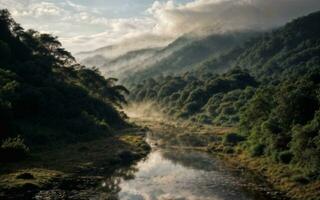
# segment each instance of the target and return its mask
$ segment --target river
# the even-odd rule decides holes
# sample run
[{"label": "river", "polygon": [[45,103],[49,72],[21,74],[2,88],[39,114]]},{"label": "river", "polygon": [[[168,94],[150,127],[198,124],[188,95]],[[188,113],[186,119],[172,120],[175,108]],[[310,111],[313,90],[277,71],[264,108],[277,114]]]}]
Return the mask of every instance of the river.
[{"label": "river", "polygon": [[[118,199],[129,200],[255,200],[276,199],[266,194],[263,186],[259,186],[256,181],[252,182],[248,177],[244,178],[241,174],[231,172],[222,161],[204,152],[185,150],[154,148],[147,158],[136,165],[136,171],[132,179],[126,180],[121,180],[119,184],[120,191],[117,195]],[[260,187],[261,191],[258,191]]]},{"label": "river", "polygon": [[60,199],[59,196],[69,196],[65,199],[87,199],[98,200],[102,199],[115,200],[271,200],[269,199],[278,200],[284,199],[276,192],[275,192],[259,177],[240,169],[232,169],[225,164],[222,160],[215,156],[202,151],[188,150],[181,148],[163,147],[158,145],[159,141],[154,135],[161,134],[160,130],[164,128],[158,125],[159,129],[152,130],[152,136],[148,135],[148,143],[152,146],[152,150],[147,157],[130,167],[120,169],[111,176],[105,176],[102,174],[96,174],[93,181],[91,179],[85,180],[87,183],[85,188],[70,190],[67,195],[58,190],[48,191],[38,194],[36,199],[44,199],[44,197],[56,197],[52,199]]}]

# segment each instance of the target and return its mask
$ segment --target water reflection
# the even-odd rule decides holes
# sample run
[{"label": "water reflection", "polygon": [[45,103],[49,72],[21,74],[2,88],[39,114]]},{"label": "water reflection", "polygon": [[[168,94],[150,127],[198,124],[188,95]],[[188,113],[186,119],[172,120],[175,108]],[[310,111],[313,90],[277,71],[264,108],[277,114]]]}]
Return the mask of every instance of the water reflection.
[{"label": "water reflection", "polygon": [[37,195],[36,199],[87,199],[98,200],[102,199],[113,200],[208,200],[265,200],[273,198],[264,196],[262,192],[257,192],[255,183],[250,182],[241,178],[236,174],[232,173],[218,160],[205,153],[193,151],[188,151],[173,149],[154,149],[145,160],[138,162],[136,166],[119,169],[110,177],[102,172],[92,176],[77,177],[76,179],[66,180],[66,183],[54,190],[41,192]]},{"label": "water reflection", "polygon": [[181,200],[225,200],[244,200],[257,199],[261,200],[265,198],[256,194],[254,196],[243,190],[241,180],[226,171],[222,163],[215,159],[204,153],[191,151],[165,150],[158,149],[151,153],[147,160],[138,163],[137,167],[139,170],[135,175],[134,179],[123,181],[120,184],[121,191],[118,195],[118,199],[129,200],[170,200],[174,199]]}]

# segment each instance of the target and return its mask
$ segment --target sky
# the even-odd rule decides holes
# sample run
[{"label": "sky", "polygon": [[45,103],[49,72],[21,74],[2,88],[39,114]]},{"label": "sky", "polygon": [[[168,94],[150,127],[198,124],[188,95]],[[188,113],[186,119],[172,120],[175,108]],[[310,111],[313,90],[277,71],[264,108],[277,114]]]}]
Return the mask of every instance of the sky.
[{"label": "sky", "polygon": [[43,1],[37,0],[0,0],[0,8],[8,8],[15,20],[27,29],[31,28],[42,32],[51,33],[58,36],[64,47],[73,53],[91,50],[101,47],[114,44],[128,43],[139,44],[141,48],[147,44],[154,46],[160,46],[166,44],[182,34],[192,32],[198,32],[202,34],[245,29],[264,30],[279,26],[295,18],[320,9],[320,0],[157,0],[47,0]]}]

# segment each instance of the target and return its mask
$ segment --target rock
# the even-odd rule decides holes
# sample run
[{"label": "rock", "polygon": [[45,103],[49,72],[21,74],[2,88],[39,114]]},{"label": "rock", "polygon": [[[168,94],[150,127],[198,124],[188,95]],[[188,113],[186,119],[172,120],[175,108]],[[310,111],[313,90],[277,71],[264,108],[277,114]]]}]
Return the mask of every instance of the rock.
[{"label": "rock", "polygon": [[30,173],[23,173],[18,175],[17,174],[16,179],[20,179],[29,180],[35,179],[33,175]]}]

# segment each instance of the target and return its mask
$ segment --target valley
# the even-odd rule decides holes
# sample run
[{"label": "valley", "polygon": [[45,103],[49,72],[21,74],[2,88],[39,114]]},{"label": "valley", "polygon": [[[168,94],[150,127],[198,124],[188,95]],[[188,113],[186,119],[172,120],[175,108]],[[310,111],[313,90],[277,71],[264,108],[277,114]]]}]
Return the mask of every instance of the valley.
[{"label": "valley", "polygon": [[[123,19],[93,18],[103,13],[96,9],[91,17],[85,15],[84,8],[70,2],[43,2],[44,10],[32,4],[36,0],[25,3],[35,6],[27,8],[37,10],[36,18],[43,11],[53,14],[58,8],[74,9],[82,15],[75,23],[82,30],[81,21],[90,20],[90,27],[99,33],[85,37],[77,35],[68,41],[67,36],[62,38],[42,31],[43,26],[39,30],[25,29],[15,19],[20,12],[0,8],[0,199],[20,199],[125,200],[305,200],[320,200],[320,12],[313,9],[301,12],[308,4],[296,8],[301,2],[288,3],[290,16],[279,19],[279,23],[274,23],[271,13],[287,8],[280,7],[260,16],[267,1],[242,1],[238,4],[231,1],[208,1],[195,0],[177,5],[173,1],[157,2],[142,15],[144,20],[135,19],[136,26]],[[84,48],[72,53],[63,47],[63,43],[69,44],[73,40],[74,48],[99,41],[99,47],[93,50]],[[248,16],[231,19],[217,10],[220,6],[231,14]],[[221,13],[225,17],[215,24],[211,24],[211,20],[218,18]],[[140,32],[141,26],[149,26],[145,33]],[[101,32],[107,26],[118,33],[110,31]],[[317,1],[310,0],[309,5],[320,5]],[[152,13],[159,18],[146,20]],[[198,17],[184,21],[185,17],[199,15]],[[163,20],[167,23],[153,24],[155,20]],[[103,21],[103,26],[99,30],[94,27]],[[164,19],[172,17],[173,21],[169,23]],[[213,17],[212,10],[220,14]],[[51,24],[54,17],[46,23]],[[23,12],[27,17],[30,12]],[[70,20],[66,17],[60,20]],[[164,13],[158,10],[165,9]]]}]

